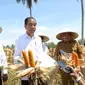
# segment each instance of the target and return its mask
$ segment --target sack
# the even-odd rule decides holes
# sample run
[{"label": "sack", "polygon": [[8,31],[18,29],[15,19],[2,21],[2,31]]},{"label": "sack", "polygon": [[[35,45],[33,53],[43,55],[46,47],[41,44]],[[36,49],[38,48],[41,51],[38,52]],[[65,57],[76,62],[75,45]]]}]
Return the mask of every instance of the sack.
[{"label": "sack", "polygon": [[46,54],[44,53],[41,55],[40,56],[39,61],[41,62],[40,65],[40,67],[44,67],[49,70],[46,71],[48,72],[44,72],[51,78],[45,81],[49,82],[48,83],[48,85],[52,85],[52,80],[53,82],[54,77],[58,77],[56,75],[59,70],[59,66],[57,62],[52,58]]}]

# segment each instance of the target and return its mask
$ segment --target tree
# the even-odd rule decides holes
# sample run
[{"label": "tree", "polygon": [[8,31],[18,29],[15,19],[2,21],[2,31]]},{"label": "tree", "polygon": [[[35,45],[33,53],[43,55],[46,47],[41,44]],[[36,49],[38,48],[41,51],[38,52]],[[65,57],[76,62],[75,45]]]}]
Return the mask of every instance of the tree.
[{"label": "tree", "polygon": [[[82,30],[81,33],[82,38],[81,39],[81,43],[84,44],[84,5],[83,0],[81,0],[81,13],[82,15],[81,22],[82,20],[81,25],[82,25],[81,30]],[[77,0],[77,1],[78,1],[79,0]]]},{"label": "tree", "polygon": [[15,49],[15,45],[13,43],[11,46],[11,49]]},{"label": "tree", "polygon": [[[80,40],[82,39],[78,40],[79,44],[82,44],[82,40]],[[84,46],[85,44],[85,37],[84,39]]]},{"label": "tree", "polygon": [[57,45],[53,43],[55,42],[49,42],[48,44],[47,42],[47,47],[50,48],[55,48],[56,46]]},{"label": "tree", "polygon": [[9,44],[8,46],[7,44],[6,48],[10,48]]},{"label": "tree", "polygon": [[[22,2],[24,6],[26,3],[27,6],[30,10],[30,17],[32,17],[32,0],[16,0],[18,4],[19,3]],[[34,0],[34,1],[36,4],[38,0]]]}]

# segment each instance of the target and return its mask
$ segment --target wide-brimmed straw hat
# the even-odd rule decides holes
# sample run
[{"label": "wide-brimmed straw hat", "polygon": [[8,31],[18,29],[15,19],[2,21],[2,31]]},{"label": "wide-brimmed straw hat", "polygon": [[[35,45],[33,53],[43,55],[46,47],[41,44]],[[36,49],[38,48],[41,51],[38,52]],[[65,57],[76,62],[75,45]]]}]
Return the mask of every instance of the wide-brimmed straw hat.
[{"label": "wide-brimmed straw hat", "polygon": [[47,42],[49,39],[49,38],[46,34],[40,33],[38,33],[38,36],[43,37],[43,42]]},{"label": "wide-brimmed straw hat", "polygon": [[2,32],[2,28],[0,26],[0,34]]},{"label": "wide-brimmed straw hat", "polygon": [[76,39],[78,36],[79,35],[75,32],[74,32],[67,28],[68,29],[64,29],[56,35],[56,38],[60,40],[62,40],[63,36],[61,39],[61,35],[64,33],[68,33],[71,34],[71,39]]}]

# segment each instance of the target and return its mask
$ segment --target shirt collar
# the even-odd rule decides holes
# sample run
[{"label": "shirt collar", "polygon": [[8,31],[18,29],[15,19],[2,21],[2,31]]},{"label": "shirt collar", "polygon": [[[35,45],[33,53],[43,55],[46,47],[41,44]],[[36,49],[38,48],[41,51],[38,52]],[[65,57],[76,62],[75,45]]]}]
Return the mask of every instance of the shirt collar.
[{"label": "shirt collar", "polygon": [[[24,36],[26,37],[24,38],[31,38],[26,32]],[[32,39],[35,39],[35,36],[33,36]]]}]

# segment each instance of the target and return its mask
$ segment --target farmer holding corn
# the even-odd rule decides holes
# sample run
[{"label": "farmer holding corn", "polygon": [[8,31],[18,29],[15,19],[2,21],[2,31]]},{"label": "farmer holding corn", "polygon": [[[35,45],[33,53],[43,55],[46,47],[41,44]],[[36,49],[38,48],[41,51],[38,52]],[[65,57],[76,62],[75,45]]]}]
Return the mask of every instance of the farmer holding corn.
[{"label": "farmer holding corn", "polygon": [[[16,41],[15,49],[14,58],[14,63],[18,63],[17,60],[17,59],[22,57],[22,50],[26,50],[27,53],[29,49],[32,49],[35,56],[35,60],[39,57],[39,53],[40,54],[43,52],[42,47],[42,42],[40,37],[35,35],[34,34],[36,30],[36,27],[37,23],[35,18],[31,17],[27,17],[24,22],[24,26],[26,30],[26,33],[18,38]],[[21,84],[24,85],[29,85],[28,77],[26,76],[22,78],[21,79]]]},{"label": "farmer holding corn", "polygon": [[[55,54],[55,59],[58,61],[62,60],[61,59],[59,52],[61,50],[65,51],[67,53],[72,53],[74,50],[78,55],[78,57],[82,59],[83,58],[82,53],[82,51],[77,41],[75,40],[78,36],[79,35],[75,32],[73,32],[68,29],[64,29],[64,30],[61,31],[63,32],[58,33],[56,36],[57,39],[62,40],[57,44]],[[63,85],[68,85],[68,82],[70,82],[70,85],[74,85],[74,81],[73,81],[71,76],[64,72],[65,71],[60,70],[62,79]]]},{"label": "farmer holding corn", "polygon": [[[3,82],[7,81],[8,77],[7,68],[7,63],[6,58],[2,45],[0,45],[0,85],[2,85],[2,81]],[[0,28],[0,34],[2,32],[2,28]]]}]

